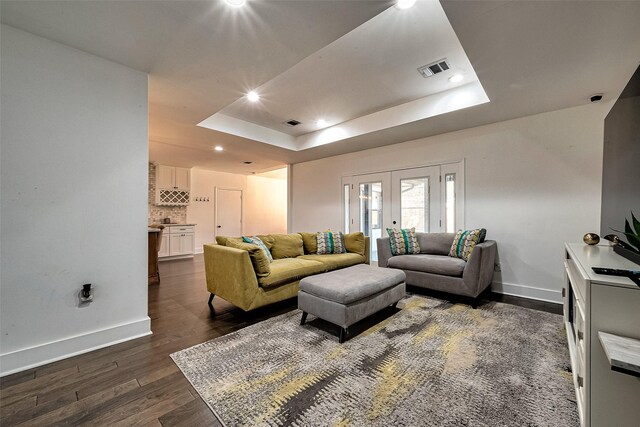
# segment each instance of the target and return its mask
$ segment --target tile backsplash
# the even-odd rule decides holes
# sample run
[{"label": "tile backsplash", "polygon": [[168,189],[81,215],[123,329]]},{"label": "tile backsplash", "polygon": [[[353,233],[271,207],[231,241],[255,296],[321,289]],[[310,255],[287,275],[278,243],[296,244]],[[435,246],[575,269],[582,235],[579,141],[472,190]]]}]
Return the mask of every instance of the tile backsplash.
[{"label": "tile backsplash", "polygon": [[164,218],[170,218],[172,223],[186,223],[187,211],[187,206],[159,206],[155,204],[156,176],[156,166],[149,162],[149,179],[148,202],[148,211],[149,223],[162,223]]}]

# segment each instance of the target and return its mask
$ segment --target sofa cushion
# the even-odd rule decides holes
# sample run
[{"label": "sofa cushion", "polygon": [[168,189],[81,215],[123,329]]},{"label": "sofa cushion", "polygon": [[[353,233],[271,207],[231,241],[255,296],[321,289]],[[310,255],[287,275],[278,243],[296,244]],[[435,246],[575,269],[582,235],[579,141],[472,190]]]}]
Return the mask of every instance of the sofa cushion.
[{"label": "sofa cushion", "polygon": [[420,233],[416,233],[421,253],[440,255],[448,255],[453,241],[455,237],[455,233]]},{"label": "sofa cushion", "polygon": [[326,266],[320,262],[316,261],[298,258],[281,258],[273,261],[270,266],[271,270],[271,274],[266,277],[259,277],[258,280],[259,285],[264,288],[270,288],[299,280],[307,276],[320,273],[326,271]]},{"label": "sofa cushion", "polygon": [[464,271],[466,264],[464,260],[443,255],[414,254],[416,255],[402,255],[389,258],[388,263],[388,267],[411,271],[415,271],[450,276],[461,277]]},{"label": "sofa cushion", "polygon": [[415,228],[407,229],[394,229],[388,228],[386,229],[390,239],[391,255],[396,255],[415,254],[420,253],[420,247],[416,235]]},{"label": "sofa cushion", "polygon": [[228,241],[233,241],[237,243],[243,243],[243,241],[241,237],[236,237],[220,236],[216,236],[216,243],[223,246],[228,246]]},{"label": "sofa cushion", "polygon": [[365,235],[361,232],[355,232],[353,233],[344,234],[344,241],[345,249],[350,253],[355,253],[364,256],[366,249]]},{"label": "sofa cushion", "polygon": [[351,267],[334,271],[321,275],[304,278],[300,285],[301,291],[323,299],[343,304],[348,304],[376,294],[404,282],[406,273],[398,270],[382,268],[362,264]]},{"label": "sofa cushion", "polygon": [[243,236],[242,239],[244,243],[246,243],[253,244],[258,246],[262,249],[269,261],[269,262],[273,262],[273,258],[270,252],[270,251],[264,242],[257,236],[250,237],[248,236]]},{"label": "sofa cushion", "polygon": [[242,242],[237,242],[234,240],[229,239],[226,246],[228,247],[245,250],[249,252],[249,256],[256,274],[258,278],[270,276],[271,271],[270,266],[270,262],[264,251],[260,246],[253,244]]},{"label": "sofa cushion", "polygon": [[325,254],[305,255],[297,258],[320,262],[326,266],[326,270],[333,270],[360,264],[365,262],[365,256],[354,253],[346,253],[342,254]]},{"label": "sofa cushion", "polygon": [[317,240],[316,233],[301,232],[299,233],[303,239],[304,253],[307,254],[315,254],[317,251]]},{"label": "sofa cushion", "polygon": [[271,247],[272,249],[274,243],[274,239],[273,236],[269,235],[258,235],[254,236],[260,238],[267,248],[267,249],[271,250]]},{"label": "sofa cushion", "polygon": [[486,234],[486,229],[476,229],[474,230],[458,230],[450,249],[449,256],[460,258],[466,261],[468,260],[476,244],[480,243]]},{"label": "sofa cushion", "polygon": [[271,252],[273,256],[274,260],[286,258],[294,258],[298,256],[304,255],[302,235],[295,233],[297,234],[277,234],[271,235],[273,238],[273,245],[271,248]]},{"label": "sofa cushion", "polygon": [[328,231],[324,232],[319,232],[316,234],[317,244],[317,254],[340,254],[346,252],[344,245],[343,233],[339,232],[335,232]]}]

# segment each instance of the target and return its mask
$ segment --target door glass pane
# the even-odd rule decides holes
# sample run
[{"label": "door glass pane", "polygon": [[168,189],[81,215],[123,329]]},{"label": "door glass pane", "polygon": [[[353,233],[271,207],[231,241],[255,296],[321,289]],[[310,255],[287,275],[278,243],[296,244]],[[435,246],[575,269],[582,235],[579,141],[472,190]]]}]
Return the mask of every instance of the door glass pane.
[{"label": "door glass pane", "polygon": [[350,229],[350,185],[346,183],[343,187],[343,209],[344,213],[343,226],[344,233],[349,233]]},{"label": "door glass pane", "polygon": [[359,185],[360,224],[361,231],[366,235],[370,237],[371,257],[371,261],[377,261],[377,239],[382,236],[382,225],[383,221],[382,212],[382,182],[375,182],[373,183],[363,183]]},{"label": "door glass pane", "polygon": [[445,228],[446,232],[451,233],[456,232],[455,215],[456,206],[455,183],[455,173],[445,174]]},{"label": "door glass pane", "polygon": [[429,177],[422,178],[417,178],[403,179],[400,181],[401,193],[400,201],[401,215],[401,228],[414,228],[419,232],[429,232]]}]

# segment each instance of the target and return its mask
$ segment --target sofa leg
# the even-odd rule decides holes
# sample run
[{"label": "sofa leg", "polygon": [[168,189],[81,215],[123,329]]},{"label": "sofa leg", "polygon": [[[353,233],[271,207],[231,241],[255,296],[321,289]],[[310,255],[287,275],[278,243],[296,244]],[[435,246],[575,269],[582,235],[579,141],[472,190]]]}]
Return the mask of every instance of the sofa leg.
[{"label": "sofa leg", "polygon": [[472,298],[470,302],[470,307],[471,305],[472,309],[477,309],[477,308],[479,304],[479,298]]},{"label": "sofa leg", "polygon": [[343,326],[340,330],[339,337],[339,343],[341,344],[345,342],[346,337],[348,334],[348,328],[344,327]]},{"label": "sofa leg", "polygon": [[306,321],[308,314],[307,312],[302,312],[302,316],[301,318],[300,325],[304,325]]},{"label": "sofa leg", "polygon": [[212,302],[214,298],[215,295],[212,293],[210,293],[210,296],[208,300],[208,304],[211,309],[213,308]]}]

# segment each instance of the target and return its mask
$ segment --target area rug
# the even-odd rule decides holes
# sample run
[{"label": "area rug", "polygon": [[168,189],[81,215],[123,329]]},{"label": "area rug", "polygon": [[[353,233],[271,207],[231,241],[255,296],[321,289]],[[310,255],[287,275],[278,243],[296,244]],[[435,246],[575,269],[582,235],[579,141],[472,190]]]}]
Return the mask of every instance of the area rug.
[{"label": "area rug", "polygon": [[171,357],[221,422],[227,426],[561,426],[578,426],[578,417],[569,367],[569,356],[561,316],[506,304],[491,302],[474,309],[467,306],[419,296],[411,296],[398,303],[399,311],[389,313],[384,320],[340,345],[335,336],[316,327],[319,319],[300,326],[300,311],[296,310],[202,344],[174,353]]}]

